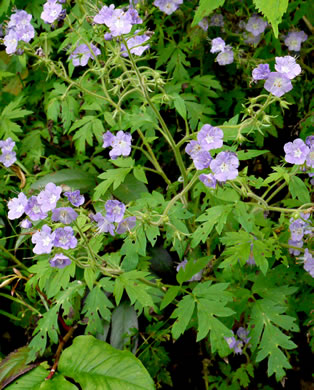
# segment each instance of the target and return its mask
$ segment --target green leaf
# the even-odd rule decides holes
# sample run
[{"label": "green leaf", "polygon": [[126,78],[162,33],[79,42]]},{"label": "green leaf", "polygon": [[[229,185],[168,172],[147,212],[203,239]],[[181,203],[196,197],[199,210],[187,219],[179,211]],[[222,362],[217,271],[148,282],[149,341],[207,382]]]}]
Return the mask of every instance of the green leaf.
[{"label": "green leaf", "polygon": [[224,4],[225,0],[200,0],[199,7],[198,7],[196,12],[192,23],[192,27],[196,26],[203,18],[207,16],[213,11]]},{"label": "green leaf", "polygon": [[237,156],[239,160],[246,160],[254,158],[258,156],[270,152],[267,150],[250,150],[246,151],[242,150],[241,151],[237,151]]},{"label": "green leaf", "polygon": [[33,370],[19,378],[5,389],[10,390],[38,390],[42,389],[41,385],[45,382],[45,379],[48,375],[48,371],[43,368],[42,366],[38,366]]},{"label": "green leaf", "polygon": [[187,327],[189,323],[193,313],[195,305],[195,302],[192,296],[188,295],[187,295],[183,297],[183,298],[178,304],[176,309],[174,311],[171,316],[171,318],[177,318],[172,328],[172,334],[175,340],[179,338],[181,334],[183,334]]},{"label": "green leaf", "polygon": [[272,26],[274,33],[275,37],[278,38],[278,26],[282,19],[282,17],[287,10],[288,4],[288,0],[275,0],[271,1],[267,0],[253,0],[254,3],[257,9],[266,17],[268,21]]},{"label": "green leaf", "polygon": [[12,381],[17,377],[23,374],[33,368],[33,366],[28,366],[26,363],[29,351],[28,347],[23,347],[9,354],[5,359],[1,361],[0,366],[0,388],[6,385]]},{"label": "green leaf", "polygon": [[271,256],[272,252],[269,248],[267,244],[259,240],[253,240],[253,251],[252,249],[254,259],[257,266],[260,268],[264,275],[266,275],[269,266],[267,258]]},{"label": "green leaf", "polygon": [[136,179],[143,183],[148,184],[148,183],[144,168],[141,166],[137,166],[133,168],[133,173]]},{"label": "green leaf", "polygon": [[95,200],[99,199],[101,196],[105,194],[112,184],[114,190],[118,188],[120,184],[124,181],[128,173],[130,172],[131,168],[116,168],[114,169],[109,169],[105,172],[98,176],[99,178],[104,180],[95,188],[94,197]]},{"label": "green leaf", "polygon": [[147,193],[148,191],[147,187],[146,186],[143,182],[137,180],[132,174],[128,174],[125,179],[118,188],[113,191],[113,194],[116,198],[125,203],[128,203],[132,201],[135,201],[140,198],[143,193]]},{"label": "green leaf", "polygon": [[184,282],[185,282],[189,280],[196,274],[202,270],[208,264],[212,257],[208,257],[206,256],[195,261],[191,260],[190,260],[186,263],[185,267],[181,267],[179,271],[176,276],[177,280],[180,285]]},{"label": "green leaf", "polygon": [[177,94],[173,94],[174,101],[174,105],[177,111],[181,116],[182,118],[186,120],[186,117],[187,113],[185,104],[184,100],[181,96]]},{"label": "green leaf", "polygon": [[289,183],[289,190],[294,200],[295,198],[299,199],[302,203],[310,203],[310,195],[308,190],[304,182],[297,176],[292,176]]},{"label": "green leaf", "polygon": [[79,189],[81,192],[85,192],[95,187],[96,177],[92,174],[82,170],[78,169],[64,169],[53,173],[49,174],[41,178],[32,184],[30,188],[33,189],[41,189],[50,182],[52,182],[57,185],[62,185],[67,186],[73,190]]},{"label": "green leaf", "polygon": [[79,336],[74,339],[72,346],[64,350],[61,356],[58,367],[58,371],[65,376],[71,378],[81,386],[85,390],[93,390],[97,389],[106,390],[119,390],[123,389],[134,390],[154,390],[155,388],[153,381],[142,364],[133,354],[128,351],[120,351],[115,349],[105,342],[98,340],[91,336]]},{"label": "green leaf", "polygon": [[118,307],[116,307],[112,313],[111,328],[110,341],[110,345],[115,348],[122,350],[128,342],[128,334],[130,334],[130,329],[134,328],[138,330],[138,320],[136,312],[133,307],[126,302],[122,302]]},{"label": "green leaf", "polygon": [[162,310],[171,303],[172,303],[178,294],[180,290],[180,286],[173,286],[169,288],[164,296],[160,306],[161,311]]}]

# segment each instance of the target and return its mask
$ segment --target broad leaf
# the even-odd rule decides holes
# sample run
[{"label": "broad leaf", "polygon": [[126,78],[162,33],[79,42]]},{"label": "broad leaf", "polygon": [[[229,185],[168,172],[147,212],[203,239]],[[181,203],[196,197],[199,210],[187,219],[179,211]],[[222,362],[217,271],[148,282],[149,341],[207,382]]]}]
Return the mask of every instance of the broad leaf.
[{"label": "broad leaf", "polygon": [[195,14],[192,24],[192,26],[196,26],[204,17],[208,16],[211,12],[224,4],[225,0],[200,0],[200,3],[198,8]]},{"label": "broad leaf", "polygon": [[264,16],[266,17],[268,21],[272,26],[274,33],[275,37],[278,38],[278,26],[282,19],[282,17],[286,11],[288,6],[288,0],[272,0],[274,1],[266,0],[253,0],[254,3],[258,10],[263,13]]}]

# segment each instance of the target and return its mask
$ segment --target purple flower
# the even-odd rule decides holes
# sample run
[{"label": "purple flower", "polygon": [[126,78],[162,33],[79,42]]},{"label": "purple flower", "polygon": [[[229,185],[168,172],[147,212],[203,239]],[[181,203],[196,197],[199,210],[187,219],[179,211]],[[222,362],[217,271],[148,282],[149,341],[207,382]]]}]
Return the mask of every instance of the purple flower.
[{"label": "purple flower", "polygon": [[41,231],[37,231],[32,237],[32,242],[37,245],[32,249],[35,254],[39,254],[50,253],[52,249],[55,237],[55,232],[51,233],[51,229],[47,224],[43,225]]},{"label": "purple flower", "polygon": [[121,130],[116,134],[112,143],[112,149],[109,153],[110,157],[114,160],[115,159],[119,156],[127,156],[130,154],[131,150],[131,142],[132,138],[131,134],[127,133],[125,133]]},{"label": "purple flower", "polygon": [[306,145],[310,147],[313,146],[314,146],[314,136],[308,136],[305,141]]},{"label": "purple flower", "polygon": [[115,230],[115,226],[105,217],[100,213],[98,212],[91,218],[97,223],[98,229],[97,228],[98,233],[108,232],[113,236],[115,235],[114,230]]},{"label": "purple flower", "polygon": [[225,338],[226,341],[230,349],[232,350],[237,354],[242,354],[242,348],[243,344],[242,341],[236,340],[234,336],[233,337]]},{"label": "purple flower", "polygon": [[[189,282],[196,281],[200,281],[202,277],[203,271],[202,269],[201,271],[200,271],[192,276],[192,278],[188,280]],[[188,262],[187,259],[185,259],[177,265],[176,270],[178,273],[181,268],[185,269],[187,262]]]},{"label": "purple flower", "polygon": [[249,333],[249,331],[242,327],[240,327],[237,331],[237,335],[245,344],[249,344],[247,343],[249,342],[251,338],[249,336],[249,338],[247,337]]},{"label": "purple flower", "polygon": [[227,65],[233,63],[234,59],[234,54],[232,49],[229,45],[227,46],[226,46],[224,51],[220,52],[216,58],[216,60],[218,63],[218,64],[222,66]]},{"label": "purple flower", "polygon": [[59,221],[63,223],[64,224],[69,224],[73,222],[77,218],[78,214],[70,207],[60,207],[62,208],[57,208],[52,211],[52,215],[51,217],[52,221],[57,222]]},{"label": "purple flower", "polygon": [[32,227],[32,225],[31,221],[30,221],[26,218],[22,220],[20,224],[21,227],[25,229],[28,229]]},{"label": "purple flower", "polygon": [[32,196],[32,197],[28,199],[28,202],[25,208],[25,212],[29,217],[32,221],[41,220],[46,218],[47,217],[47,213],[42,211],[41,206],[38,202],[37,198],[36,196]]},{"label": "purple flower", "polygon": [[210,20],[210,26],[224,27],[222,26],[224,26],[224,22],[223,17],[221,14],[216,14],[212,15],[212,16]]},{"label": "purple flower", "polygon": [[244,42],[247,44],[253,45],[257,45],[260,41],[262,37],[262,34],[256,35],[255,37],[252,33],[246,32],[243,33]]},{"label": "purple flower", "polygon": [[208,22],[208,18],[203,18],[198,24],[198,26],[202,28],[205,32],[208,30],[209,23]]},{"label": "purple flower", "polygon": [[293,87],[291,82],[289,78],[282,74],[277,72],[271,72],[268,77],[264,85],[264,88],[275,96],[280,97],[291,90],[292,90]]},{"label": "purple flower", "polygon": [[298,138],[293,141],[294,142],[289,142],[284,145],[284,150],[286,154],[285,156],[285,160],[289,163],[300,165],[304,163],[310,150],[308,146],[306,146],[306,145],[302,139]]},{"label": "purple flower", "polygon": [[300,65],[296,63],[295,58],[294,58],[290,56],[286,56],[282,57],[276,57],[276,61],[275,68],[278,72],[286,76],[287,78],[292,79],[294,78],[301,73],[301,69]]},{"label": "purple flower", "polygon": [[294,51],[300,51],[301,47],[301,43],[306,41],[308,37],[304,32],[305,31],[292,31],[294,32],[289,32],[284,41],[285,45],[288,46],[288,49]]},{"label": "purple flower", "polygon": [[[144,35],[137,35],[128,39],[127,44],[127,46],[132,54],[134,54],[138,56],[141,56],[145,50],[149,49],[150,45],[144,45],[142,44],[151,38],[147,35],[143,34]],[[124,57],[128,57],[128,53],[125,44],[121,43],[121,55]],[[140,32],[139,31],[138,29],[135,33],[136,33]]]},{"label": "purple flower", "polygon": [[95,45],[91,44],[90,45],[92,52],[90,51],[89,47],[85,44],[80,44],[73,52],[73,53],[68,57],[72,59],[73,66],[86,66],[90,58],[94,58],[99,55],[101,54],[101,52]]},{"label": "purple flower", "polygon": [[[303,247],[303,241],[296,241],[290,240],[289,239],[288,244],[294,247],[301,248]],[[298,250],[293,248],[289,248],[289,253],[296,256],[300,254],[300,251]]]},{"label": "purple flower", "polygon": [[131,230],[135,227],[136,223],[136,218],[135,216],[131,216],[122,220],[119,224],[116,230],[116,233],[121,234],[126,233],[124,232],[129,231]]},{"label": "purple flower", "polygon": [[62,11],[62,5],[57,2],[57,0],[48,0],[43,6],[44,10],[41,14],[41,19],[46,23],[50,24],[57,20],[59,16]]},{"label": "purple flower", "polygon": [[314,277],[314,259],[312,255],[306,247],[304,254],[303,261],[304,259],[304,269],[310,274],[313,279]]},{"label": "purple flower", "polygon": [[107,41],[111,41],[113,38],[112,34],[107,32],[107,33],[104,34],[104,39]]},{"label": "purple flower", "polygon": [[115,7],[112,3],[109,7],[107,6],[103,6],[97,15],[93,18],[94,23],[99,24],[106,24],[108,27],[108,22],[109,24],[113,16],[114,10]]},{"label": "purple flower", "polygon": [[223,132],[220,128],[211,126],[212,125],[206,124],[205,124],[198,133],[197,136],[197,140],[201,146],[203,150],[208,151],[214,149],[216,149],[222,147],[223,143]]},{"label": "purple flower", "polygon": [[289,229],[291,233],[291,239],[294,241],[301,241],[304,235],[304,223],[301,219],[297,219],[290,224]]},{"label": "purple flower", "polygon": [[251,16],[253,17],[250,17],[245,27],[246,30],[256,36],[264,32],[264,31],[267,26],[267,22],[265,21],[260,17],[256,16]]},{"label": "purple flower", "polygon": [[306,158],[306,165],[309,167],[314,168],[314,143],[312,146],[311,144],[310,150]]},{"label": "purple flower", "polygon": [[45,190],[41,191],[37,196],[37,200],[40,205],[41,209],[43,212],[47,212],[54,209],[56,206],[57,202],[60,198],[62,190],[61,186],[56,186],[54,183],[50,182],[45,186]]},{"label": "purple flower", "polygon": [[61,253],[59,253],[55,255],[49,262],[52,268],[53,267],[61,269],[71,264],[71,260],[66,256]]},{"label": "purple flower", "polygon": [[201,174],[199,177],[199,178],[204,184],[206,186],[210,188],[216,188],[216,181],[215,177],[211,174]]},{"label": "purple flower", "polygon": [[269,64],[259,64],[252,72],[252,76],[253,80],[266,80],[268,77],[270,73],[270,71]]},{"label": "purple flower", "polygon": [[16,12],[15,13],[11,15],[10,20],[8,23],[7,27],[11,29],[12,28],[23,28],[23,26],[28,25],[30,22],[32,18],[32,15],[23,10],[16,10]]},{"label": "purple flower", "polygon": [[65,192],[64,194],[68,199],[70,203],[74,206],[78,207],[84,204],[85,200],[84,196],[80,194],[80,191],[78,190],[76,190],[72,192]]},{"label": "purple flower", "polygon": [[0,146],[2,153],[11,152],[13,149],[15,145],[15,143],[10,137],[3,141],[0,141]]},{"label": "purple flower", "polygon": [[53,241],[54,246],[64,248],[62,249],[66,249],[75,248],[77,245],[77,240],[74,235],[74,231],[73,231],[72,227],[67,226],[63,228],[58,228],[55,230],[55,234],[54,243]]},{"label": "purple flower", "polygon": [[131,19],[131,23],[134,25],[137,24],[141,24],[143,22],[141,18],[140,18],[138,13],[136,9],[131,6],[130,7],[127,12],[129,15]]},{"label": "purple flower", "polygon": [[227,180],[231,180],[235,179],[238,175],[238,171],[239,161],[235,153],[231,152],[220,152],[216,157],[210,164],[210,167],[214,174],[215,179],[222,182]]},{"label": "purple flower", "polygon": [[103,134],[103,146],[102,144],[103,148],[105,148],[111,146],[111,147],[113,146],[113,142],[115,138],[115,136],[109,131],[107,131],[107,132]]},{"label": "purple flower", "polygon": [[125,211],[126,207],[123,203],[117,200],[108,200],[105,204],[106,214],[106,218],[107,218],[109,222],[118,222],[118,223],[122,221]]},{"label": "purple flower", "polygon": [[155,0],[153,4],[157,7],[162,11],[168,15],[172,14],[174,12],[179,8],[179,5],[183,3],[183,0]]},{"label": "purple flower", "polygon": [[9,30],[8,34],[5,35],[4,40],[4,44],[6,47],[6,53],[8,54],[12,54],[16,51],[18,43],[18,36],[14,29],[10,30]]},{"label": "purple flower", "polygon": [[28,200],[24,193],[21,192],[18,196],[19,197],[11,199],[8,203],[9,212],[8,213],[8,218],[11,220],[19,218],[24,214],[26,206],[28,202]]},{"label": "purple flower", "polygon": [[211,46],[212,46],[210,51],[211,53],[215,53],[224,51],[226,45],[224,40],[220,37],[216,37],[218,38],[214,38],[211,42]]},{"label": "purple flower", "polygon": [[13,151],[7,151],[9,152],[5,152],[0,155],[0,162],[6,167],[10,167],[16,160],[16,153]]},{"label": "purple flower", "polygon": [[209,152],[203,150],[196,154],[192,157],[194,165],[197,170],[201,170],[209,167],[212,161],[212,158]]},{"label": "purple flower", "polygon": [[202,151],[202,147],[201,146],[197,141],[193,140],[186,145],[185,152],[193,158],[193,156],[197,155],[198,153]]}]

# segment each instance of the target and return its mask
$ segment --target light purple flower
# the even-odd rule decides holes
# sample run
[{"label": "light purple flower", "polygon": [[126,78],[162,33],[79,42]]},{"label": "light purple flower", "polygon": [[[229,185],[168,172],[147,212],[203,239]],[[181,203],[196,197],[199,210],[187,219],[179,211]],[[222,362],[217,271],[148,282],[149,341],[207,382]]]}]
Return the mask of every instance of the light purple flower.
[{"label": "light purple flower", "polygon": [[223,143],[223,132],[220,128],[211,126],[212,125],[206,124],[200,129],[200,130],[197,135],[197,140],[198,142],[201,146],[203,150],[208,151],[214,149],[216,149],[222,147]]},{"label": "light purple flower", "polygon": [[225,336],[225,339],[230,349],[232,350],[237,354],[242,354],[242,348],[243,344],[242,341],[236,340],[234,336],[227,338]]},{"label": "light purple flower", "polygon": [[291,82],[289,78],[282,74],[277,72],[271,72],[268,77],[264,85],[264,88],[275,96],[280,97],[291,90],[292,90],[293,87]]},{"label": "light purple flower", "polygon": [[5,152],[0,155],[0,162],[6,167],[10,167],[16,160],[16,153],[13,151],[8,151],[10,152]]},{"label": "light purple flower", "polygon": [[92,52],[91,52],[89,48],[86,44],[80,44],[73,52],[73,53],[68,57],[72,59],[73,66],[86,66],[90,58],[94,58],[95,60],[95,57],[101,54],[101,52],[95,45],[91,44],[90,45]]},{"label": "light purple flower", "polygon": [[234,59],[234,54],[232,49],[229,45],[227,46],[226,46],[224,51],[220,52],[216,58],[216,60],[218,63],[218,64],[222,66],[227,65],[233,63]]},{"label": "light purple flower", "polygon": [[172,14],[174,12],[179,8],[179,5],[183,3],[183,0],[155,0],[153,4],[157,7],[162,11],[168,15]]},{"label": "light purple flower", "polygon": [[224,27],[222,26],[224,26],[224,22],[223,17],[221,14],[216,14],[212,15],[212,16],[210,20],[210,26]]},{"label": "light purple flower", "polygon": [[18,43],[18,36],[14,29],[10,30],[9,30],[8,34],[5,35],[4,40],[4,44],[6,47],[6,53],[8,54],[12,54],[16,51]]},{"label": "light purple flower", "polygon": [[[192,278],[187,281],[191,282],[196,281],[200,281],[202,277],[203,271],[202,269],[201,271],[200,271],[192,276]],[[186,265],[188,261],[189,260],[185,259],[177,265],[176,270],[178,273],[181,268],[185,269]]]},{"label": "light purple flower", "polygon": [[104,34],[104,39],[107,41],[111,41],[113,38],[112,34],[107,32],[107,33]]},{"label": "light purple flower", "polygon": [[38,202],[37,197],[35,196],[30,196],[32,197],[28,199],[28,202],[25,208],[25,212],[29,217],[32,221],[41,220],[46,218],[47,217],[47,213],[42,211],[41,206]]},{"label": "light purple flower", "polygon": [[98,233],[108,232],[113,236],[115,235],[114,230],[115,230],[115,226],[105,217],[100,213],[98,211],[96,214],[92,216],[93,220],[97,223],[97,229]]},{"label": "light purple flower", "polygon": [[[138,56],[141,56],[145,50],[149,49],[150,45],[144,45],[142,44],[151,38],[147,35],[143,34],[144,35],[137,35],[128,39],[127,44],[127,46],[132,54],[134,54]],[[124,57],[128,57],[128,53],[126,47],[124,43],[122,43],[121,46],[121,55]],[[136,33],[135,34],[139,32],[139,30],[138,30],[134,32]]]},{"label": "light purple flower", "polygon": [[306,158],[306,165],[311,168],[314,168],[314,143],[312,146],[311,144],[310,150]]},{"label": "light purple flower", "polygon": [[71,260],[68,257],[61,253],[59,253],[55,255],[49,262],[52,268],[53,267],[61,269],[71,264]]},{"label": "light purple flower", "polygon": [[9,210],[8,214],[8,218],[11,220],[19,218],[24,214],[26,206],[27,206],[28,200],[24,193],[20,192],[18,196],[19,197],[11,199],[8,203],[8,208]]},{"label": "light purple flower", "polygon": [[291,233],[291,239],[294,241],[301,241],[304,235],[304,222],[300,219],[296,219],[298,220],[295,220],[290,224],[289,229]]},{"label": "light purple flower", "polygon": [[113,142],[115,138],[115,136],[109,131],[107,131],[107,132],[103,134],[103,148],[106,148],[110,146],[112,147],[113,146]]},{"label": "light purple flower", "polygon": [[289,142],[284,145],[284,150],[286,154],[285,156],[285,160],[289,163],[300,165],[304,163],[310,150],[308,146],[306,145],[302,139],[298,138],[293,141],[294,142]]},{"label": "light purple flower", "polygon": [[306,247],[303,258],[304,262],[304,269],[310,274],[313,279],[314,277],[314,259],[312,255]]},{"label": "light purple flower", "polygon": [[127,12],[129,15],[131,19],[131,23],[134,25],[137,24],[141,24],[143,22],[141,18],[140,18],[138,13],[136,9],[131,6],[130,6]]},{"label": "light purple flower", "polygon": [[84,204],[85,200],[84,196],[80,194],[80,190],[76,190],[72,192],[64,192],[64,194],[68,199],[70,203],[74,206],[78,207]]},{"label": "light purple flower", "polygon": [[105,6],[102,7],[98,14],[94,17],[93,21],[97,24],[106,24],[108,27],[108,24],[112,19],[114,11],[115,6],[112,3],[109,7],[105,5]]},{"label": "light purple flower", "polygon": [[268,77],[270,73],[270,71],[269,64],[259,64],[252,72],[252,76],[253,80],[266,80]]},{"label": "light purple flower", "polygon": [[[289,240],[288,243],[289,245],[294,247],[301,248],[303,247],[303,241],[297,241]],[[300,251],[296,249],[292,248],[289,248],[289,253],[296,256],[300,254]]]},{"label": "light purple flower", "polygon": [[305,141],[306,145],[310,147],[313,146],[314,146],[314,136],[308,136]]},{"label": "light purple flower", "polygon": [[64,249],[76,248],[77,244],[77,240],[74,235],[74,231],[73,231],[72,227],[67,226],[63,228],[57,228],[55,231],[55,236],[54,241],[53,243],[55,247],[60,247]]},{"label": "light purple flower", "polygon": [[3,141],[0,141],[0,146],[2,153],[4,153],[12,151],[15,145],[15,143],[10,137]]},{"label": "light purple flower", "polygon": [[7,27],[11,29],[11,28],[15,28],[17,27],[21,28],[24,26],[29,24],[32,18],[32,15],[23,10],[16,10],[14,14],[11,15],[10,20],[8,23]]},{"label": "light purple flower", "polygon": [[43,11],[41,14],[41,19],[46,23],[50,24],[57,20],[59,16],[62,11],[62,5],[57,2],[57,0],[48,0],[43,6]]},{"label": "light purple flower", "polygon": [[250,17],[245,27],[245,29],[251,33],[255,36],[256,36],[264,32],[264,31],[267,26],[267,22],[265,21],[260,17],[256,16],[251,16],[253,17]]},{"label": "light purple flower", "polygon": [[204,184],[206,186],[210,188],[216,188],[216,181],[215,177],[211,174],[201,174],[199,177],[199,178]]},{"label": "light purple flower", "polygon": [[289,50],[296,51],[300,51],[301,47],[301,43],[306,41],[308,37],[304,32],[305,31],[292,31],[294,32],[289,32],[284,41],[285,45],[287,46]]},{"label": "light purple flower", "polygon": [[50,253],[52,249],[55,237],[55,233],[51,232],[51,228],[47,225],[43,225],[40,231],[37,231],[32,237],[32,242],[37,245],[32,249],[35,254],[39,254]]},{"label": "light purple flower", "polygon": [[262,34],[256,35],[255,37],[252,33],[246,32],[243,33],[244,42],[247,44],[253,45],[255,46],[259,43],[262,38]]},{"label": "light purple flower", "polygon": [[62,208],[57,208],[53,210],[52,211],[52,215],[51,217],[52,221],[57,222],[61,222],[64,224],[69,224],[73,222],[77,218],[78,214],[70,207],[60,207]]},{"label": "light purple flower", "polygon": [[251,337],[247,337],[249,333],[249,331],[242,327],[240,327],[237,331],[237,335],[246,345],[250,341]]},{"label": "light purple flower", "polygon": [[108,200],[105,204],[106,214],[106,218],[107,218],[109,222],[121,222],[123,219],[126,207],[123,203],[117,200]]},{"label": "light purple flower", "polygon": [[286,56],[282,57],[276,57],[276,61],[275,68],[278,72],[286,76],[287,78],[292,79],[294,78],[301,73],[301,69],[300,65],[296,63],[295,58],[294,58],[290,56]]},{"label": "light purple flower", "polygon": [[116,230],[116,233],[121,234],[122,234],[133,229],[136,225],[136,218],[135,216],[131,216],[124,219],[120,222]]},{"label": "light purple flower", "polygon": [[235,179],[238,175],[238,171],[239,161],[236,154],[232,152],[221,152],[217,154],[215,159],[210,163],[210,167],[214,174],[215,179],[222,182],[227,180],[231,180]]},{"label": "light purple flower", "polygon": [[205,32],[208,30],[209,23],[208,22],[208,18],[203,18],[198,24],[198,26],[202,28]]},{"label": "light purple flower", "polygon": [[193,158],[193,156],[197,155],[198,153],[202,151],[202,147],[201,146],[197,141],[193,140],[186,145],[185,152]]},{"label": "light purple flower", "polygon": [[224,51],[226,45],[224,40],[220,37],[216,37],[218,38],[214,38],[211,42],[211,47],[210,51],[211,53],[215,53]]},{"label": "light purple flower", "polygon": [[41,209],[43,212],[47,212],[54,209],[56,206],[57,202],[60,198],[62,190],[61,186],[56,186],[54,183],[50,182],[45,186],[45,190],[41,191],[37,196],[37,200],[40,205]]},{"label": "light purple flower", "polygon": [[194,155],[192,157],[194,165],[197,170],[201,170],[209,167],[212,161],[212,158],[209,152],[203,150],[198,153]]},{"label": "light purple flower", "polygon": [[31,221],[28,221],[30,220],[26,218],[22,220],[20,224],[21,227],[25,229],[28,229],[32,227],[32,225]]},{"label": "light purple flower", "polygon": [[112,149],[109,153],[109,155],[113,160],[122,155],[123,156],[127,156],[130,154],[131,150],[131,142],[132,138],[131,134],[127,133],[126,133],[121,130],[116,134],[112,143]]}]

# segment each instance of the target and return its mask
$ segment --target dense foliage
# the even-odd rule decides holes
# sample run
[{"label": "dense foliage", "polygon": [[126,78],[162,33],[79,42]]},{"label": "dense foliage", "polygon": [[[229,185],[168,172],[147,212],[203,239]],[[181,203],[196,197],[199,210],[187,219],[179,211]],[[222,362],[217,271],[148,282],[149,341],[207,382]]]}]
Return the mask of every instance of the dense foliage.
[{"label": "dense foliage", "polygon": [[314,274],[311,215],[313,211],[314,142],[311,92],[311,2],[280,0],[141,0],[128,3],[77,0],[4,0],[0,6],[0,81],[2,85],[0,97],[0,273],[1,320],[4,325],[1,343],[0,388],[15,389],[135,389],[174,388],[205,389],[276,388],[286,384],[290,389],[312,380],[308,367],[313,346],[313,310],[310,297]]}]

